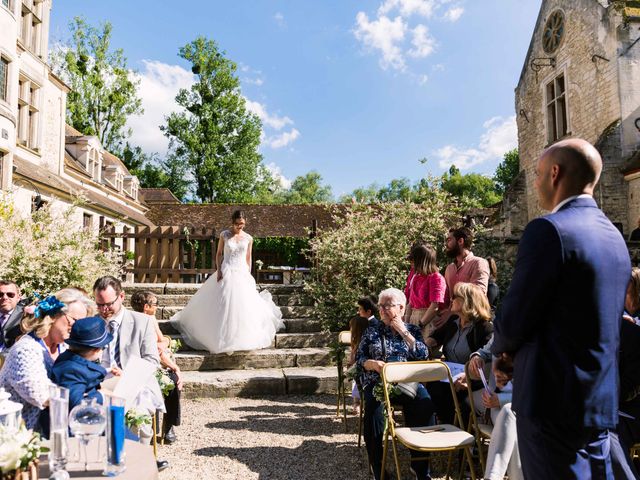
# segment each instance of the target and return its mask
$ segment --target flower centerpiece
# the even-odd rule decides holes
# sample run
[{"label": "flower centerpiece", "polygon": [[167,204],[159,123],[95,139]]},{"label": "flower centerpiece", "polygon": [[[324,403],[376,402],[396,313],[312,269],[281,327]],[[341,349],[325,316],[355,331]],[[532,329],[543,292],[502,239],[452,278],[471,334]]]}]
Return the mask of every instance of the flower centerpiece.
[{"label": "flower centerpiece", "polygon": [[28,429],[23,424],[18,428],[8,428],[0,425],[0,480],[38,480],[38,459],[41,454],[45,453],[49,450],[41,444],[40,435]]}]

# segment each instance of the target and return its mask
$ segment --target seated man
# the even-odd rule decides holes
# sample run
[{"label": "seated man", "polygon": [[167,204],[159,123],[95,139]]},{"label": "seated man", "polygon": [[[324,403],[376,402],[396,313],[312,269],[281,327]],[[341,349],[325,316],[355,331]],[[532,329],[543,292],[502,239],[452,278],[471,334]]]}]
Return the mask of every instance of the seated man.
[{"label": "seated man", "polygon": [[0,352],[9,348],[14,344],[18,336],[23,333],[20,328],[20,324],[23,316],[23,308],[19,303],[21,296],[20,290],[18,286],[15,282],[8,280],[0,280]]},{"label": "seated man", "polygon": [[[160,365],[156,339],[156,335],[153,323],[147,315],[129,310],[123,306],[125,295],[121,283],[117,278],[110,276],[104,276],[95,281],[93,289],[99,315],[107,322],[109,332],[113,335],[113,339],[103,351],[101,365],[110,372],[115,368],[125,368],[130,359],[136,357],[152,363],[156,368]],[[157,461],[158,469],[162,470],[168,467],[168,461]]]}]

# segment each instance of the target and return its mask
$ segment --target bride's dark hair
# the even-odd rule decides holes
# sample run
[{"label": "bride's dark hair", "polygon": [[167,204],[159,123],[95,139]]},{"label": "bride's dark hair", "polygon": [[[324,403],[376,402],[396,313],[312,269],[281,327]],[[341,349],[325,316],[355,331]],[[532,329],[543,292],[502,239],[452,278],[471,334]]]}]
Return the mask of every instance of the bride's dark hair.
[{"label": "bride's dark hair", "polygon": [[231,215],[232,222],[234,222],[239,219],[242,219],[246,221],[246,215],[244,211],[240,210],[237,210],[233,212],[232,217]]}]

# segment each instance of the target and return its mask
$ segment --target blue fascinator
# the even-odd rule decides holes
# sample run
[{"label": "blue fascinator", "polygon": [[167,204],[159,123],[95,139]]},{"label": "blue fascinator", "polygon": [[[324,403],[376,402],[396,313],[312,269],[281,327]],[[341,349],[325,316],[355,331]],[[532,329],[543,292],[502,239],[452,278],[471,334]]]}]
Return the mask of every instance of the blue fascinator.
[{"label": "blue fascinator", "polygon": [[56,296],[51,295],[40,301],[37,305],[35,309],[34,314],[36,318],[41,318],[46,316],[50,316],[62,310],[66,305],[55,297]]}]

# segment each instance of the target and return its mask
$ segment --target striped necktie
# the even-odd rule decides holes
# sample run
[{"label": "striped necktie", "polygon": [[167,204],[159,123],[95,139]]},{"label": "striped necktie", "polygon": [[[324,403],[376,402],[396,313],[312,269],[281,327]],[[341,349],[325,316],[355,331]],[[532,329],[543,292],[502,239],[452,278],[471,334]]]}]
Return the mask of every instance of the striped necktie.
[{"label": "striped necktie", "polygon": [[109,325],[110,332],[113,336],[113,341],[109,348],[111,356],[111,362],[116,364],[117,366],[121,368],[120,359],[119,339],[118,332],[118,324],[116,320],[111,320],[108,325]]}]

